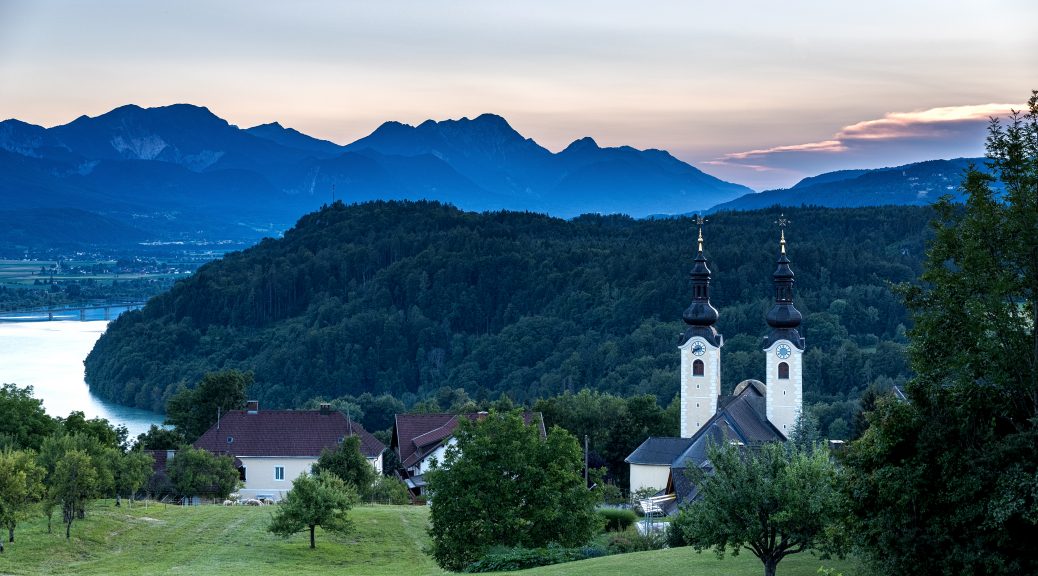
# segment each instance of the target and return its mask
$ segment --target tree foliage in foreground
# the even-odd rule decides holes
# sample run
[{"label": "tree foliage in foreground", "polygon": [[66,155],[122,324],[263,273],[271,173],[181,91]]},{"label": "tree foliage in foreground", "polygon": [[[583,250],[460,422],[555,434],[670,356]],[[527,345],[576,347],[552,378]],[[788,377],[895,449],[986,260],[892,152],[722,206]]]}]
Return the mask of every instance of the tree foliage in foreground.
[{"label": "tree foliage in foreground", "polygon": [[336,475],[327,473],[311,475],[304,473],[293,481],[292,488],[278,505],[267,530],[284,538],[305,530],[309,531],[310,548],[315,548],[315,529],[318,525],[324,530],[341,534],[349,533],[354,526],[348,517],[348,512],[357,500],[357,494],[353,487],[349,485]]},{"label": "tree foliage in foreground", "polygon": [[881,573],[1014,575],[1038,573],[1038,386],[1038,92],[1033,93],[1026,115],[1015,115],[1004,125],[993,121],[987,143],[988,162],[996,179],[976,170],[969,170],[961,185],[968,198],[964,211],[942,200],[937,207],[936,233],[919,287],[906,290],[907,302],[915,318],[909,353],[917,376],[905,387],[909,402],[879,401],[864,436],[852,445],[847,458],[855,537],[862,545],[864,557]]},{"label": "tree foliage in foreground", "polygon": [[369,496],[375,477],[374,469],[367,459],[361,452],[361,442],[359,436],[354,435],[346,438],[337,447],[323,449],[313,468],[314,473],[329,474],[337,476],[347,484],[352,486],[359,495],[365,498]]},{"label": "tree foliage in foreground", "polygon": [[211,495],[217,498],[225,498],[236,488],[240,476],[232,457],[213,454],[203,449],[197,449],[190,446],[185,446],[178,450],[174,458],[167,463],[167,474],[177,493],[185,497],[203,495]]},{"label": "tree foliage in foreground", "polygon": [[838,528],[845,502],[839,488],[837,470],[824,446],[808,451],[791,444],[770,443],[750,448],[731,445],[712,446],[707,450],[713,473],[692,467],[688,470],[699,489],[699,498],[685,506],[671,525],[673,542],[692,546],[699,551],[712,547],[721,558],[727,550],[736,556],[742,548],[748,550],[763,562],[765,576],[774,576],[779,562],[786,556],[813,549],[838,553],[843,549]]},{"label": "tree foliage in foreground", "polygon": [[61,455],[50,478],[50,496],[61,505],[65,530],[66,540],[70,538],[72,524],[84,509],[86,501],[98,495],[100,484],[98,467],[87,452],[77,449],[73,449]]},{"label": "tree foliage in foreground", "polygon": [[[45,471],[36,462],[36,454],[31,451],[17,451],[6,449],[0,452],[0,525],[7,528],[9,542],[14,542],[15,529],[19,520],[26,516],[31,506],[43,498],[45,491],[43,482]],[[0,552],[4,546],[0,541]]]},{"label": "tree foliage in foreground", "polygon": [[539,422],[527,425],[519,412],[503,413],[492,411],[485,418],[476,421],[462,420],[455,434],[457,443],[447,449],[444,463],[425,474],[432,499],[430,504],[432,555],[441,567],[456,571],[479,559],[492,546],[539,548],[553,543],[566,547],[585,545],[600,525],[594,510],[595,496],[586,488],[582,475],[582,451],[574,437],[560,427],[553,427],[544,440],[541,436]]},{"label": "tree foliage in foreground", "polygon": [[0,438],[6,438],[12,448],[39,450],[44,439],[58,430],[58,423],[45,412],[41,400],[34,398],[32,386],[20,388],[13,384],[2,384],[0,388]]}]

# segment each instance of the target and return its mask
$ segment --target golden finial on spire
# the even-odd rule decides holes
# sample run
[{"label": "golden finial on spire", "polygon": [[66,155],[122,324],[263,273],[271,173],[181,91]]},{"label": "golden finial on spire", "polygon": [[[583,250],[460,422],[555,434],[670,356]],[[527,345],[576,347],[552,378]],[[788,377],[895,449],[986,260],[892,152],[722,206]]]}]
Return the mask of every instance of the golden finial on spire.
[{"label": "golden finial on spire", "polygon": [[703,239],[702,230],[703,224],[709,221],[701,215],[697,214],[694,218],[698,227],[698,251],[701,253],[703,250]]},{"label": "golden finial on spire", "polygon": [[774,222],[780,226],[780,244],[781,254],[785,254],[786,250],[785,251],[786,242],[784,236],[784,228],[791,222],[783,215],[785,214],[780,214],[780,217]]}]

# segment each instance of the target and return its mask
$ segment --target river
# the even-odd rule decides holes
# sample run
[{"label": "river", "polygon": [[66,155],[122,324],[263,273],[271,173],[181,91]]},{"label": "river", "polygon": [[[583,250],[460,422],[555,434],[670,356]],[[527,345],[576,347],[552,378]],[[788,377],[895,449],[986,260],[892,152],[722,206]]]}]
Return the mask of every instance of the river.
[{"label": "river", "polygon": [[113,425],[126,425],[132,439],[148,429],[151,424],[160,424],[164,416],[154,412],[122,406],[104,401],[91,394],[85,382],[83,361],[109,322],[102,320],[56,320],[52,321],[0,322],[0,383],[13,383],[20,387],[33,386],[35,397],[42,400],[46,412],[51,415],[64,417],[76,410],[84,412],[87,418],[99,417],[108,419]]}]

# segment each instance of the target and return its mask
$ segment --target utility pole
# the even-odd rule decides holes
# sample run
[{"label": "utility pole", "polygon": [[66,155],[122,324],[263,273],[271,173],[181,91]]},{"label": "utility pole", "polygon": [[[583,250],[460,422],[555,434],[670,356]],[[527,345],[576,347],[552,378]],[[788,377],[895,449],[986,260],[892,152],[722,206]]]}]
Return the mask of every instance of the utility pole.
[{"label": "utility pole", "polygon": [[585,434],[584,441],[584,473],[585,487],[588,487],[588,435]]}]

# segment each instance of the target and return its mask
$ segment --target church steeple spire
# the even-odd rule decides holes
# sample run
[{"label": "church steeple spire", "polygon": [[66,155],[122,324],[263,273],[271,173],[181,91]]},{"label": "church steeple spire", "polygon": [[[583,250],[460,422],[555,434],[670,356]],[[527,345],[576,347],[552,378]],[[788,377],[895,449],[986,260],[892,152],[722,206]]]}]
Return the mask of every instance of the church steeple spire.
[{"label": "church steeple spire", "polygon": [[711,274],[704,252],[703,225],[707,220],[698,215],[694,219],[699,231],[696,240],[697,250],[691,274],[693,293],[693,301],[683,314],[683,320],[688,326],[681,340],[680,419],[680,436],[689,439],[715,414],[720,391],[721,377],[720,350],[723,345],[723,339],[714,326],[719,316],[718,311],[710,304],[709,293]]},{"label": "church steeple spire", "polygon": [[683,340],[695,335],[701,336],[716,344],[718,334],[713,327],[719,317],[718,311],[711,305],[709,297],[711,274],[704,254],[702,228],[707,219],[697,215],[695,220],[698,227],[698,249],[691,272],[693,295],[693,301],[683,314],[683,321],[690,326]]},{"label": "church steeple spire", "polygon": [[780,251],[776,270],[773,274],[774,290],[774,304],[767,314],[766,320],[771,329],[770,333],[764,340],[764,347],[768,347],[777,340],[788,340],[800,349],[804,349],[804,340],[800,335],[798,329],[802,321],[802,314],[792,305],[793,295],[794,274],[790,267],[790,261],[786,253],[786,240],[784,236],[784,228],[790,223],[783,215],[775,222],[781,227],[780,240]]}]

